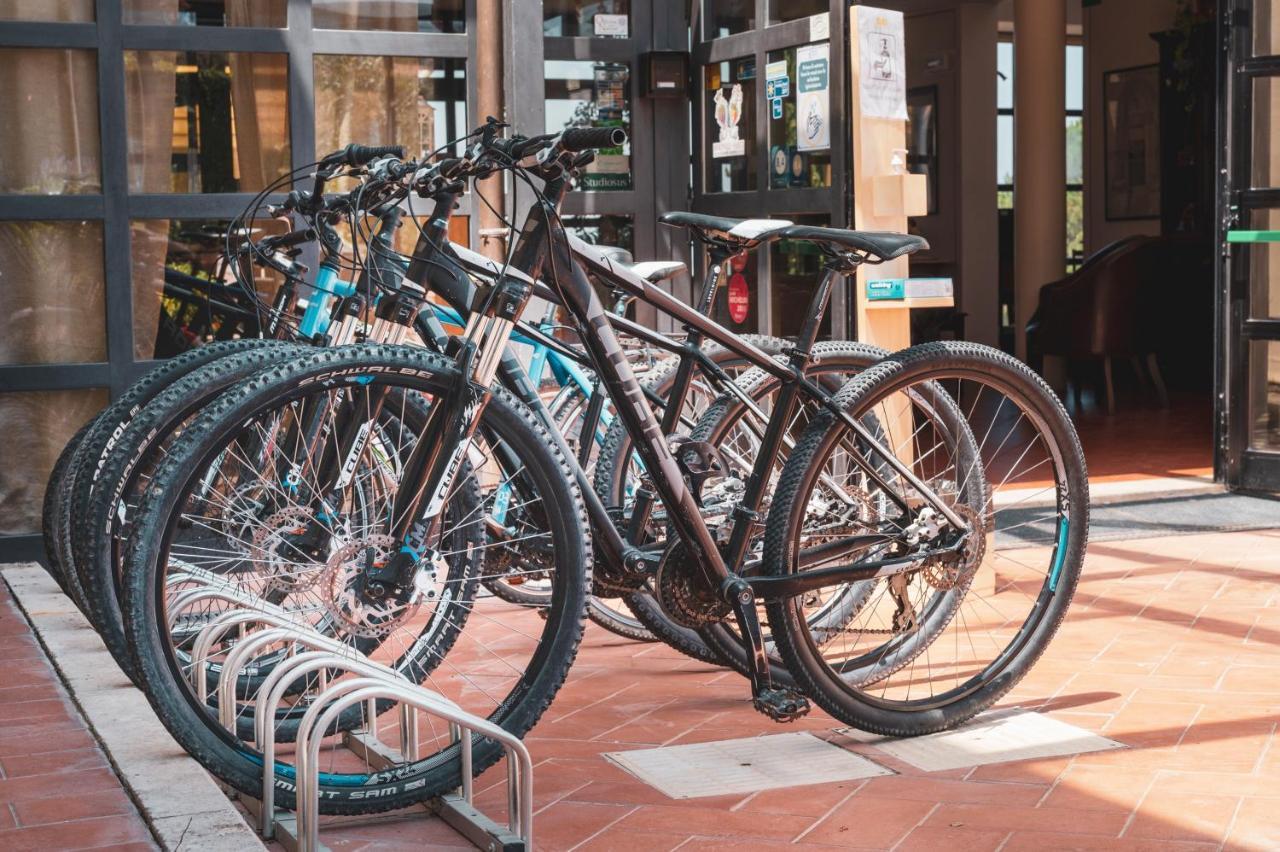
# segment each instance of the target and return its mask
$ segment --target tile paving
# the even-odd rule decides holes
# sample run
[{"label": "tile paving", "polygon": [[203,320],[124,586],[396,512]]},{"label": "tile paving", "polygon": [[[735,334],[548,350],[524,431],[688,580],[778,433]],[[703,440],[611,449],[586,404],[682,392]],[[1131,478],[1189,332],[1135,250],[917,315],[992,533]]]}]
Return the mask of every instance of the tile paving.
[{"label": "tile paving", "polygon": [[156,849],[151,833],[59,680],[58,676],[31,632],[29,623],[14,604],[8,587],[0,581],[0,808],[0,848],[9,852],[29,850],[65,850],[109,847],[113,849]]},{"label": "tile paving", "polygon": [[[834,732],[840,725],[819,711],[789,727],[775,726],[750,709],[741,677],[683,658],[663,646],[630,644],[591,626],[570,679],[528,741],[536,765],[536,827],[539,848],[609,850],[838,848],[961,850],[1095,849],[1120,850],[1280,849],[1280,539],[1279,531],[1213,534],[1103,543],[1092,548],[1074,607],[1055,642],[1031,674],[999,706],[1029,707],[1127,744],[1124,750],[925,773]],[[150,839],[35,645],[0,588],[0,650],[7,654],[0,700],[0,849],[148,843]],[[898,774],[866,780],[710,798],[670,800],[601,757],[602,752],[784,732],[806,730],[866,755]],[[325,823],[322,838],[333,849],[468,848],[447,826],[418,812]],[[500,766],[477,781],[477,803],[490,814],[503,815],[506,796]],[[46,763],[77,770],[74,799],[66,792],[66,775],[40,775],[42,752]]]}]

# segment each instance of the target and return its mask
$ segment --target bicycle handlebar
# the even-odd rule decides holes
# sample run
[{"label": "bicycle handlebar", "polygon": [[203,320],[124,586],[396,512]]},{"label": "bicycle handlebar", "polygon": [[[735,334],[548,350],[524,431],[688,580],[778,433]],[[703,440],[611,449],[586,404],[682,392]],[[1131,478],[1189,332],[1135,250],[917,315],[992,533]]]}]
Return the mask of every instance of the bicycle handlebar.
[{"label": "bicycle handlebar", "polygon": [[320,162],[321,167],[327,167],[339,165],[359,166],[364,165],[379,157],[391,156],[402,159],[405,155],[404,147],[398,145],[378,146],[368,146],[349,144],[344,148],[326,155]]},{"label": "bicycle handlebar", "polygon": [[600,127],[598,128],[571,128],[563,131],[560,137],[559,145],[565,152],[579,152],[593,149],[619,147],[626,143],[627,133],[620,127]]}]

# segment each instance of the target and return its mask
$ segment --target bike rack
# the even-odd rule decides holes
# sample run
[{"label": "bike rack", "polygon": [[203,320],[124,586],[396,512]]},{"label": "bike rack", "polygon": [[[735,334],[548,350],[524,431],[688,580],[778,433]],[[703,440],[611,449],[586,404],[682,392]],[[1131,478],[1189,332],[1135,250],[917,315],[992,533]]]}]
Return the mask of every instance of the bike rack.
[{"label": "bike rack", "polygon": [[[242,796],[246,804],[256,805],[264,838],[276,837],[286,849],[313,852],[325,848],[318,843],[318,762],[324,734],[352,704],[365,703],[366,728],[363,733],[344,731],[343,744],[379,770],[418,759],[418,714],[423,711],[448,721],[452,740],[460,745],[461,788],[423,803],[479,848],[489,850],[532,850],[532,762],[522,740],[483,718],[467,712],[448,699],[407,679],[403,674],[312,628],[289,611],[210,578],[187,574],[174,582],[204,582],[210,585],[180,594],[170,611],[171,626],[183,609],[203,600],[218,600],[244,607],[219,613],[199,630],[191,658],[191,679],[202,704],[207,703],[208,678],[204,670],[213,645],[230,631],[239,629],[241,637],[222,665],[217,687],[219,722],[235,734],[237,725],[235,686],[240,671],[256,652],[273,644],[288,644],[287,658],[279,663],[259,688],[254,710],[254,742],[263,753],[263,794],[261,802]],[[321,691],[304,715],[297,732],[296,819],[275,808],[275,725],[269,724],[291,683],[316,671],[321,675]],[[476,810],[473,804],[472,734],[492,739],[502,744],[508,760],[508,826],[504,828]],[[392,700],[400,705],[401,739],[399,753],[377,740],[377,700]],[[337,669],[360,677],[327,684],[328,672]],[[260,624],[265,628],[246,636],[249,624]]]},{"label": "bike rack", "polygon": [[[400,684],[377,678],[361,678],[330,686],[308,710],[300,726],[297,741],[297,795],[301,805],[297,812],[301,852],[313,852],[318,820],[318,772],[319,750],[324,731],[335,722],[343,710],[352,705],[380,698],[388,698],[421,711],[442,717],[468,732],[461,740],[469,744],[472,732],[499,742],[506,752],[508,776],[509,831],[499,835],[487,830],[483,839],[462,828],[458,829],[480,848],[491,850],[532,849],[532,762],[526,747],[518,737],[487,721],[471,714],[441,707],[433,692],[412,684]],[[465,793],[460,803],[466,806],[464,811],[455,807],[454,814],[476,813]],[[439,812],[452,826],[459,827],[443,810]]]}]

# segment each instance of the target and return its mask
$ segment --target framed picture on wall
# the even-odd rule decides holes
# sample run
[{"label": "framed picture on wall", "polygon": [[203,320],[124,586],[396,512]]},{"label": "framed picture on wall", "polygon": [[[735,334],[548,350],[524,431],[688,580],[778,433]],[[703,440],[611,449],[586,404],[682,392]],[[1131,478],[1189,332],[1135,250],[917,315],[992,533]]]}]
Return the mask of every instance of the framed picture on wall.
[{"label": "framed picture on wall", "polygon": [[1159,218],[1161,202],[1160,147],[1160,82],[1158,66],[1154,64],[1105,72],[1103,78],[1105,176],[1105,219],[1110,220],[1143,219]]}]

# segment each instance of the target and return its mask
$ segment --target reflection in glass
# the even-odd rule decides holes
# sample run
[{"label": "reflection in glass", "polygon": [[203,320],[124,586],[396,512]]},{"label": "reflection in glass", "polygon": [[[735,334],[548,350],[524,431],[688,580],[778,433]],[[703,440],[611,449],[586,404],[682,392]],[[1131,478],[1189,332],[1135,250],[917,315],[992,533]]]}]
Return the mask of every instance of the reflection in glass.
[{"label": "reflection in glass", "polygon": [[543,0],[544,35],[551,37],[603,37],[624,38],[630,35],[629,17],[630,0]]},{"label": "reflection in glass", "polygon": [[123,20],[125,24],[146,25],[283,28],[287,26],[287,0],[193,0],[123,0]]},{"label": "reflection in glass", "polygon": [[706,0],[703,4],[704,26],[704,39],[709,40],[756,28],[755,9],[755,0]]},{"label": "reflection in glass", "polygon": [[0,48],[0,183],[0,193],[47,194],[72,194],[101,192],[97,87],[96,52],[88,50]]},{"label": "reflection in glass", "polygon": [[316,148],[318,154],[334,151],[352,142],[369,145],[403,144],[410,156],[418,157],[439,148],[467,132],[466,94],[467,82],[465,60],[384,56],[316,55],[314,64]]},{"label": "reflection in glass", "polygon": [[755,147],[756,70],[754,58],[742,58],[704,66],[705,104],[703,137],[706,148],[706,193],[750,190],[756,188]]},{"label": "reflection in glass", "polygon": [[630,128],[630,67],[626,64],[602,62],[550,60],[545,63],[545,132],[556,132],[567,127],[621,127],[628,132],[628,141],[620,148],[598,150],[595,158],[575,184],[576,188],[599,191],[632,190]]},{"label": "reflection in glass", "polygon": [[[781,240],[769,246],[772,316],[770,333],[776,336],[795,336],[800,330],[821,273],[822,255],[814,243],[803,241]],[[804,225],[827,226],[830,218],[820,214],[792,214],[779,217]],[[823,319],[818,339],[828,339],[831,333],[831,314],[829,309]]]},{"label": "reflection in glass", "polygon": [[[819,150],[802,150],[798,145],[798,120],[803,122],[798,109],[800,98],[796,48],[768,52],[766,71],[766,97],[773,94],[765,103],[769,113],[769,189],[824,187],[831,185],[830,148]],[[830,109],[826,114],[829,121]]]},{"label": "reflection in glass", "polygon": [[56,221],[0,221],[0,364],[80,363],[106,361],[104,314],[103,242],[101,222],[64,220]]},{"label": "reflection in glass", "polygon": [[563,215],[562,221],[567,231],[571,234],[592,245],[616,247],[630,252],[634,252],[634,230],[633,217],[621,215],[582,214],[584,215]]},{"label": "reflection in glass", "polygon": [[[244,292],[223,260],[229,220],[137,220],[131,223],[134,318],[134,356],[140,360],[171,357],[205,342],[257,335],[259,330],[253,300]],[[253,273],[257,296],[269,305],[282,278],[276,273],[254,266]],[[285,224],[277,220],[256,220],[253,234],[255,239],[286,230]],[[232,236],[232,250],[242,241]]]},{"label": "reflection in glass", "polygon": [[[1235,251],[1247,251],[1250,285],[1249,317],[1257,319],[1271,319],[1280,318],[1280,243],[1263,242],[1244,245],[1237,245]],[[1259,209],[1250,211],[1247,227],[1252,230],[1280,230],[1280,209]]]},{"label": "reflection in glass", "polygon": [[931,215],[938,212],[938,179],[939,158],[937,138],[937,111],[938,91],[936,86],[925,86],[909,90],[907,99],[908,117],[906,129],[908,170],[912,173],[925,175],[927,182],[927,212]]},{"label": "reflection in glass", "polygon": [[317,29],[370,30],[433,33],[462,33],[466,31],[465,0],[313,0],[313,24]]},{"label": "reflection in glass", "polygon": [[[137,192],[215,193],[257,191],[289,170],[289,151],[287,58],[284,54],[126,51],[125,61],[130,191]],[[164,92],[174,97],[166,103]]]},{"label": "reflection in glass", "polygon": [[774,24],[809,17],[817,14],[829,12],[830,4],[825,0],[769,0],[768,4],[769,12],[769,23]]},{"label": "reflection in glass", "polygon": [[52,22],[91,22],[95,21],[94,0],[58,0],[54,3],[49,0],[0,0],[0,20]]},{"label": "reflection in glass", "polygon": [[0,422],[5,428],[5,439],[0,445],[0,536],[33,534],[40,530],[42,503],[47,480],[58,455],[77,430],[108,403],[108,395],[106,389],[79,389],[75,390],[0,393]]},{"label": "reflection in glass", "polygon": [[1280,452],[1280,341],[1253,341],[1249,350],[1250,361],[1248,374],[1250,387],[1249,402],[1249,415],[1251,426],[1251,445],[1254,449],[1276,452]]}]

